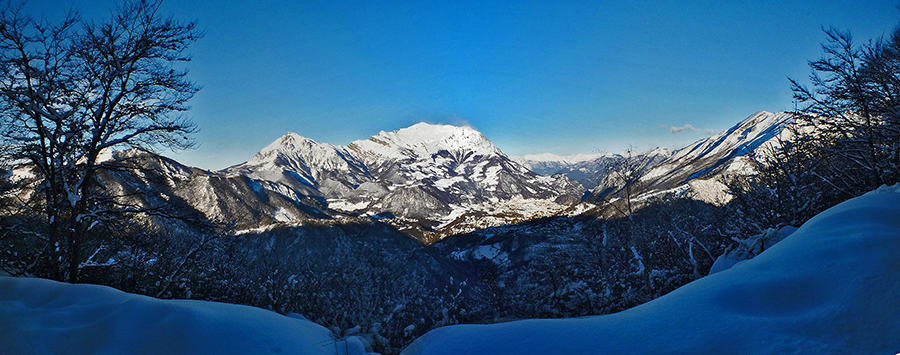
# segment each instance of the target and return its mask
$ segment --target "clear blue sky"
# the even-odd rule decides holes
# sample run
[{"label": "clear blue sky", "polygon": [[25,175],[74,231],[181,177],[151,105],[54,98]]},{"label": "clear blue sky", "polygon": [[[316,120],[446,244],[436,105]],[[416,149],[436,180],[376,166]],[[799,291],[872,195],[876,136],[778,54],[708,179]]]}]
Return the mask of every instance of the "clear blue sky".
[{"label": "clear blue sky", "polygon": [[[463,1],[246,1],[166,0],[162,11],[198,23],[207,36],[192,46],[191,78],[203,87],[191,103],[191,116],[201,130],[196,136],[200,148],[179,154],[165,153],[186,164],[216,170],[246,161],[257,151],[289,130],[326,143],[341,144],[421,122],[471,124],[509,155],[549,152],[559,154],[620,151],[630,144],[644,150],[658,146],[677,148],[708,135],[704,131],[725,129],[758,110],[777,111],[793,109],[787,76],[805,80],[809,72],[806,62],[821,55],[822,25],[851,30],[859,40],[890,33],[900,20],[899,1],[514,1],[503,2]],[[73,2],[86,17],[102,16],[114,1]],[[52,13],[73,3],[69,0],[31,0],[30,5]],[[669,127],[690,124],[698,130],[670,133]]]}]

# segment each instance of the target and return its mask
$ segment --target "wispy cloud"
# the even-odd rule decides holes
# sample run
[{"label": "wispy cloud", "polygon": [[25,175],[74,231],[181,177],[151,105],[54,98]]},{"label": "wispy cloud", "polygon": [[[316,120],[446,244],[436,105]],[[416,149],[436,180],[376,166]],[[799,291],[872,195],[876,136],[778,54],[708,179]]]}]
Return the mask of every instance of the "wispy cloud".
[{"label": "wispy cloud", "polygon": [[682,126],[670,126],[662,124],[659,127],[666,128],[673,134],[678,134],[684,132],[684,131],[699,132],[710,135],[718,133],[718,130],[712,129],[703,129],[697,128],[689,124]]}]

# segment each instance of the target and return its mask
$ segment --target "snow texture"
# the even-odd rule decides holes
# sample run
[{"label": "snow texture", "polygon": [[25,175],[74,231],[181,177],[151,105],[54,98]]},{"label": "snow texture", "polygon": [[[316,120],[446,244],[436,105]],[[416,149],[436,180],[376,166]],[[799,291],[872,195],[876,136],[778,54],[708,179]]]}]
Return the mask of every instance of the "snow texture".
[{"label": "snow texture", "polygon": [[15,278],[0,276],[0,353],[5,354],[246,354],[365,354],[363,343],[357,337],[349,337],[345,340],[336,340],[326,328],[303,319],[284,316],[258,308],[220,303],[189,300],[162,300],[126,293],[104,286],[78,284],[74,285],[34,278]]},{"label": "snow texture", "polygon": [[645,354],[654,353],[701,354],[894,354],[900,351],[900,320],[897,316],[900,283],[900,185],[894,185],[845,202],[820,214],[783,240],[752,259],[689,284],[651,302],[616,314],[568,319],[538,319],[488,325],[456,325],[433,330],[414,342],[401,354]]}]

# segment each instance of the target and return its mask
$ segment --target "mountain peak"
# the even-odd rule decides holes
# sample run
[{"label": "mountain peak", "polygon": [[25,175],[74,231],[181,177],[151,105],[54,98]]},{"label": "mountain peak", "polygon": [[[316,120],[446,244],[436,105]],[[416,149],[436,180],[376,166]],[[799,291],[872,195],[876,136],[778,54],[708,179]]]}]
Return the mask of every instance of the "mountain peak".
[{"label": "mountain peak", "polygon": [[295,148],[299,146],[319,145],[319,143],[314,140],[310,138],[305,137],[293,132],[288,132],[278,139],[269,146],[270,147],[278,145],[287,148]]},{"label": "mountain peak", "polygon": [[479,143],[487,141],[483,134],[470,126],[459,126],[443,124],[433,124],[424,122],[420,122],[409,127],[400,129],[390,132],[381,132],[375,137],[382,136],[390,136],[401,139],[405,142],[444,142],[446,143],[457,142],[461,143],[465,141]]},{"label": "mountain peak", "polygon": [[425,157],[438,153],[443,150],[453,153],[473,153],[473,155],[504,155],[501,151],[480,132],[470,126],[461,126],[434,124],[421,122],[409,127],[389,132],[382,131],[366,140],[356,141],[350,144],[353,147],[389,158]]},{"label": "mountain peak", "polygon": [[479,132],[470,126],[461,126],[446,124],[441,124],[422,122],[420,122],[405,128],[398,129],[393,132],[399,132],[403,131],[408,132],[422,132],[435,133],[457,131],[466,131]]},{"label": "mountain peak", "polygon": [[294,156],[306,152],[330,148],[329,144],[321,144],[316,141],[293,132],[288,132],[268,145],[253,156],[246,164],[255,165],[271,162],[274,159],[280,156]]}]

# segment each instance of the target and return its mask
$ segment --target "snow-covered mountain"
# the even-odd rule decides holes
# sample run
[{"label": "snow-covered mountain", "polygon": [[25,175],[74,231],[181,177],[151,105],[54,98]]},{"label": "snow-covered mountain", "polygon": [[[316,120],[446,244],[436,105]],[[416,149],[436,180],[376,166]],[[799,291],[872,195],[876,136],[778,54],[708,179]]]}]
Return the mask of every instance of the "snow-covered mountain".
[{"label": "snow-covered mountain", "polygon": [[[597,194],[616,193],[616,182],[608,178],[608,167],[626,158],[621,155],[598,154],[562,157],[549,155],[529,156],[511,159],[474,128],[420,123],[407,128],[386,132],[342,146],[318,142],[290,132],[261,150],[248,161],[221,171],[207,171],[186,167],[166,158],[116,153],[117,159],[140,160],[145,169],[135,169],[132,174],[115,173],[123,190],[140,190],[142,184],[154,184],[159,201],[175,196],[209,219],[235,222],[238,229],[257,228],[280,223],[297,224],[309,219],[372,218],[386,219],[425,242],[486,227],[514,223],[558,214],[573,215],[588,208],[582,201],[587,185]],[[645,172],[643,183],[649,193],[691,189],[699,198],[712,202],[724,200],[724,187],[717,180],[721,175],[747,173],[747,154],[786,134],[785,125],[791,114],[758,112],[726,131],[674,152],[659,148],[639,155]]]},{"label": "snow-covered mountain", "polygon": [[[746,118],[730,129],[672,152],[665,148],[658,148],[638,154],[633,157],[641,162],[642,182],[646,197],[665,191],[689,191],[695,198],[714,203],[726,202],[725,186],[718,179],[724,175],[752,173],[749,162],[751,153],[764,154],[765,146],[775,143],[780,139],[790,139],[790,132],[785,129],[792,117],[791,112],[772,113],[760,111]],[[570,156],[558,156],[551,154],[524,155],[514,159],[541,174],[564,174],[581,183],[595,194],[615,193],[616,183],[608,179],[609,167],[625,159],[622,154],[582,154]]]},{"label": "snow-covered mountain", "polygon": [[541,176],[509,158],[489,140],[474,128],[421,123],[391,132],[382,132],[368,139],[355,141],[344,147],[320,142],[289,132],[264,148],[246,162],[220,171],[208,171],[184,166],[170,159],[136,151],[117,152],[108,160],[112,164],[124,166],[106,175],[111,187],[121,191],[141,191],[144,205],[177,203],[180,209],[193,209],[208,219],[234,223],[239,230],[262,228],[275,224],[297,224],[309,220],[337,220],[351,218],[374,218],[386,220],[424,242],[431,242],[446,236],[489,226],[512,223],[563,213],[576,213],[585,191],[581,184],[563,175]]},{"label": "snow-covered mountain", "polygon": [[[288,133],[263,149],[246,162],[218,172],[208,172],[209,176],[229,180],[245,179],[252,190],[264,194],[275,193],[323,210],[332,210],[338,215],[391,217],[400,222],[443,235],[471,230],[488,225],[517,222],[558,213],[580,202],[585,190],[579,183],[562,175],[541,176],[509,158],[489,140],[474,128],[420,123],[410,127],[390,132],[381,132],[369,139],[355,141],[345,146],[317,142],[294,133]],[[472,215],[494,217],[472,219]],[[281,218],[294,221],[299,218]]]},{"label": "snow-covered mountain", "polygon": [[731,174],[747,174],[753,172],[749,162],[751,153],[764,154],[768,145],[777,143],[778,139],[789,139],[791,132],[785,129],[792,120],[793,114],[785,112],[775,113],[760,111],[748,117],[729,129],[711,137],[703,139],[676,151],[669,157],[645,173],[642,180],[650,191],[660,191],[677,188],[689,190],[698,198],[710,202],[726,202],[729,197],[724,194],[725,187],[718,178]]},{"label": "snow-covered mountain", "polygon": [[[277,223],[295,223],[309,219],[330,218],[324,200],[290,189],[284,184],[263,182],[241,175],[228,175],[185,166],[171,159],[135,150],[114,152],[107,163],[117,167],[101,174],[106,187],[116,195],[128,196],[128,203],[136,203],[146,208],[166,208],[176,215],[188,215],[199,212],[206,219],[235,224],[237,228],[255,228]],[[269,189],[262,187],[268,185]]]},{"label": "snow-covered mountain", "polygon": [[[610,186],[607,178],[610,168],[625,159],[627,153],[619,154],[602,153],[588,154],[578,154],[562,156],[548,153],[541,154],[532,154],[514,157],[514,160],[523,164],[536,173],[544,175],[563,174],[577,181],[590,190],[602,190]],[[664,147],[658,147],[645,152],[635,153],[632,157],[641,159],[648,169],[654,167],[671,156],[672,152]]]},{"label": "snow-covered mountain", "polygon": [[265,184],[266,189],[275,190],[283,188],[279,184],[306,195],[330,198],[344,195],[350,188],[375,180],[368,172],[364,163],[354,158],[346,148],[325,143],[320,143],[292,132],[289,132],[255,154],[248,162],[223,170],[227,176],[245,176]]},{"label": "snow-covered mountain", "polygon": [[348,147],[359,155],[366,158],[366,162],[378,164],[385,161],[395,160],[418,159],[431,156],[445,151],[452,155],[458,160],[462,161],[469,157],[498,155],[505,156],[498,148],[478,131],[473,128],[465,126],[439,125],[424,123],[418,123],[410,127],[390,132],[381,132],[366,140],[361,140],[350,143]]}]

